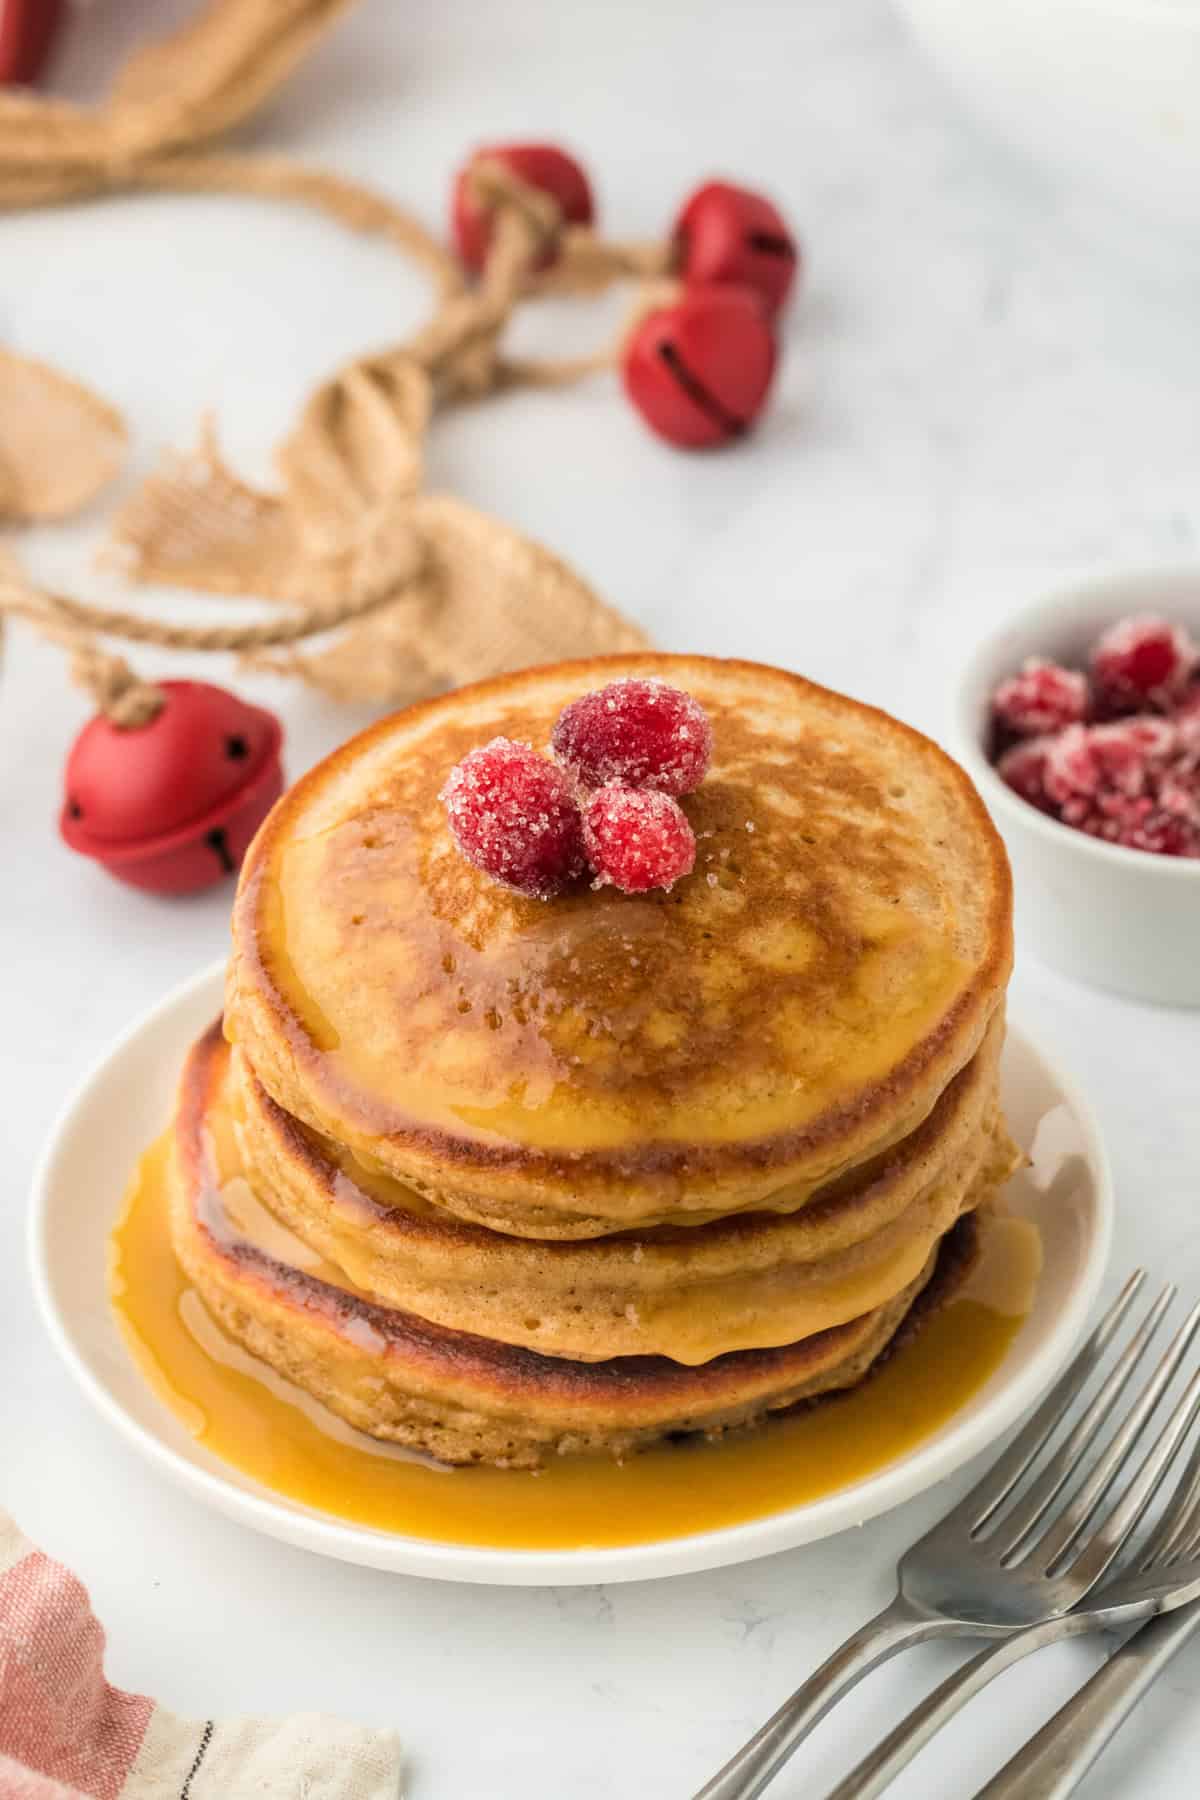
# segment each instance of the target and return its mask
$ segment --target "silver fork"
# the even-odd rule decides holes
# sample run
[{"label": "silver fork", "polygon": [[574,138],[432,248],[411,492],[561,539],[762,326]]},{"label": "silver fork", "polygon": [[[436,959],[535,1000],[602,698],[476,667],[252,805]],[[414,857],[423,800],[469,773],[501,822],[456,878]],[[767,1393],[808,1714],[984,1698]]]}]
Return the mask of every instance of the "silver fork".
[{"label": "silver fork", "polygon": [[[1074,1791],[1121,1726],[1173,1658],[1200,1630],[1200,1600],[1165,1611],[1138,1630],[1089,1681],[980,1792],[976,1800],[1026,1800],[1034,1792],[1044,1800],[1063,1800]],[[1188,1547],[1194,1569],[1200,1556],[1200,1528]]]},{"label": "silver fork", "polygon": [[1039,1800],[1063,1800],[1075,1791],[1113,1737],[1177,1653],[1200,1631],[1200,1603],[1195,1602],[1154,1618],[1131,1637],[976,1796],[976,1800],[1028,1800],[1035,1793]]},{"label": "silver fork", "polygon": [[[1052,1642],[1098,1630],[1117,1629],[1184,1606],[1200,1597],[1200,1448],[1198,1444],[1156,1527],[1125,1558],[1121,1571],[1110,1576],[1081,1606],[1064,1616],[1035,1625],[978,1654],[936,1688],[827,1796],[827,1800],[875,1800],[951,1717],[1009,1667]],[[1006,1769],[982,1791],[991,1800],[1044,1791],[1041,1786],[1005,1785]],[[1052,1737],[1053,1719],[1038,1737],[1044,1752]],[[1187,1391],[1175,1410],[1177,1415],[1188,1408]],[[1027,1750],[1009,1766],[1018,1767],[1028,1756]],[[1189,1387],[1200,1389],[1199,1373]]]},{"label": "silver fork", "polygon": [[[1069,1368],[1016,1438],[972,1491],[900,1560],[897,1596],[881,1614],[855,1632],[700,1791],[693,1800],[755,1800],[836,1701],[874,1668],[911,1645],[942,1636],[1004,1637],[1072,1610],[1104,1575],[1142,1514],[1200,1407],[1200,1376],[1189,1386],[1187,1403],[1177,1409],[1117,1504],[1084,1541],[1094,1516],[1175,1373],[1200,1323],[1200,1308],[1194,1309],[1076,1492],[1071,1493],[1085,1455],[1110,1419],[1176,1293],[1172,1286],[1164,1289],[1118,1357],[1081,1418],[1055,1452],[1042,1462],[1043,1453],[1105,1355],[1145,1278],[1137,1270]],[[1006,1511],[1001,1511],[1029,1476],[1033,1481]]]}]

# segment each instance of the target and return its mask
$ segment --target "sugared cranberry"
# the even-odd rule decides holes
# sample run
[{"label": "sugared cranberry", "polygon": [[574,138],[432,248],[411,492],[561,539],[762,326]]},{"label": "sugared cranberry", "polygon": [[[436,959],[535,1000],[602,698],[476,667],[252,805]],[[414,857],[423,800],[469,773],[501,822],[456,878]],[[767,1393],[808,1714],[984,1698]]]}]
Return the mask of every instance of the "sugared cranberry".
[{"label": "sugared cranberry", "polygon": [[[587,176],[577,161],[558,147],[539,143],[486,146],[477,151],[470,162],[487,159],[503,164],[522,181],[550,195],[557,202],[567,223],[586,225],[593,222],[594,202]],[[452,204],[452,224],[459,256],[470,269],[482,270],[490,243],[492,226],[490,210],[481,203],[470,181],[470,163],[456,176]],[[552,249],[541,256],[537,267],[545,267],[555,259]]]},{"label": "sugared cranberry", "polygon": [[799,266],[799,251],[794,237],[782,215],[766,197],[723,181],[710,181],[693,193],[677,218],[673,234],[678,247],[679,271],[685,281],[720,285],[732,283],[755,289],[773,316],[788,297]]},{"label": "sugared cranberry", "polygon": [[676,797],[691,792],[703,782],[712,752],[712,729],[705,711],[693,697],[659,679],[622,678],[569,704],[559,716],[552,735],[553,752],[584,786],[599,787],[615,781],[629,787],[656,789]]},{"label": "sugared cranberry", "polygon": [[1200,858],[1200,824],[1186,813],[1172,810],[1149,796],[1134,798],[1119,795],[1096,807],[1075,822],[1087,833],[1123,847],[1163,855],[1187,858]]},{"label": "sugared cranberry", "polygon": [[597,877],[597,885],[612,884],[625,893],[638,893],[657,888],[670,889],[674,882],[692,871],[697,847],[691,825],[679,804],[670,796],[654,789],[633,789],[613,783],[599,789],[587,800],[584,816],[584,832],[588,856]]},{"label": "sugared cranberry", "polygon": [[690,289],[676,304],[653,311],[644,318],[626,343],[622,364],[624,386],[634,405],[657,434],[680,448],[704,448],[734,441],[748,430],[764,405],[774,372],[776,349],[773,332],[759,297],[751,289],[729,286]]},{"label": "sugared cranberry", "polygon": [[1164,765],[1176,748],[1177,735],[1169,720],[1149,717],[1137,717],[1106,724],[1070,727],[1052,740],[1046,753],[1044,781],[1047,794],[1068,822],[1074,822],[1071,816],[1080,806],[1108,793],[1135,797],[1147,791],[1152,771]]},{"label": "sugared cranberry", "polygon": [[450,774],[440,795],[454,840],[465,858],[500,884],[528,896],[546,899],[560,892],[583,873],[586,863],[580,813],[564,771],[528,746],[498,736],[489,743],[468,753]]},{"label": "sugared cranberry", "polygon": [[1200,825],[1174,814],[1159,810],[1149,818],[1136,821],[1114,840],[1125,847],[1190,859],[1200,858]]},{"label": "sugared cranberry", "polygon": [[1029,658],[1019,672],[998,686],[993,697],[993,717],[998,732],[1006,739],[1037,737],[1083,721],[1087,715],[1089,699],[1087,680],[1083,674],[1043,659]]},{"label": "sugared cranberry", "polygon": [[1056,806],[1047,793],[1045,782],[1047,754],[1051,747],[1051,738],[1032,738],[1017,743],[1001,756],[996,764],[998,775],[1021,797],[1044,812],[1056,814]]},{"label": "sugared cranberry", "polygon": [[1092,652],[1091,669],[1097,709],[1101,716],[1111,717],[1152,709],[1165,710],[1186,688],[1197,661],[1197,648],[1185,630],[1160,617],[1146,616],[1121,620],[1101,637]]},{"label": "sugared cranberry", "polygon": [[1142,716],[1090,727],[1074,726],[1051,741],[1045,760],[1044,785],[1063,822],[1103,840],[1131,848],[1175,856],[1200,856],[1200,773],[1184,734],[1173,720]]}]

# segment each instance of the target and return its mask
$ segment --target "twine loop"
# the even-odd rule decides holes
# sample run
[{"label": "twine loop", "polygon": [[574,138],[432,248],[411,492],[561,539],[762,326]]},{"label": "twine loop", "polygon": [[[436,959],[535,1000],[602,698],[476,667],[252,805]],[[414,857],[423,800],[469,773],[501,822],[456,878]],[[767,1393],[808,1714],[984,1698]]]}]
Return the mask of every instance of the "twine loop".
[{"label": "twine loop", "polygon": [[524,181],[502,162],[482,156],[474,161],[467,173],[467,184],[476,200],[485,211],[494,213],[500,210],[516,215],[523,223],[536,259],[553,256],[564,224],[564,216],[560,205],[552,195]]},{"label": "twine loop", "polygon": [[114,725],[122,729],[134,729],[150,723],[161,710],[166,697],[161,688],[139,678],[125,659],[103,651],[85,637],[73,647],[70,664],[72,678],[89,692],[98,710]]},{"label": "twine loop", "polygon": [[[179,650],[236,652],[255,666],[300,673],[341,695],[400,696],[474,673],[466,637],[472,634],[496,668],[550,658],[563,634],[563,653],[631,648],[645,639],[606,607],[536,547],[538,581],[556,596],[556,612],[534,605],[520,627],[526,643],[505,642],[480,598],[516,567],[512,534],[420,492],[424,436],[434,409],[516,386],[565,384],[613,361],[616,346],[561,362],[505,356],[502,339],[515,307],[530,293],[595,291],[613,280],[660,278],[672,267],[671,245],[605,245],[592,231],[568,225],[558,202],[493,157],[478,157],[466,173],[472,196],[491,218],[488,251],[477,283],[423,225],[388,199],[343,177],[273,156],[220,152],[213,142],[260,106],[353,0],[210,0],[184,29],[137,52],[120,73],[107,104],[90,109],[14,91],[0,92],[0,210],[127,190],[235,194],[293,202],[316,209],[343,227],[379,238],[420,263],[433,280],[437,302],[431,319],[409,341],[352,362],[316,389],[277,454],[281,491],[259,492],[238,481],[221,462],[210,431],[192,455],[174,458],[121,508],[112,538],[133,578],[286,602],[286,615],[241,625],[180,626],[90,604],[34,585],[15,566],[0,570],[0,616],[20,616],[69,652],[72,674],[114,724],[131,730],[156,716],[165,694],[98,641],[114,637]],[[0,350],[0,386],[10,399],[0,443],[0,518],[64,518],[111,479],[125,442],[124,421],[87,388],[47,367]],[[294,645],[362,621],[321,659],[299,657]],[[401,601],[411,620],[405,627],[394,616]]]}]

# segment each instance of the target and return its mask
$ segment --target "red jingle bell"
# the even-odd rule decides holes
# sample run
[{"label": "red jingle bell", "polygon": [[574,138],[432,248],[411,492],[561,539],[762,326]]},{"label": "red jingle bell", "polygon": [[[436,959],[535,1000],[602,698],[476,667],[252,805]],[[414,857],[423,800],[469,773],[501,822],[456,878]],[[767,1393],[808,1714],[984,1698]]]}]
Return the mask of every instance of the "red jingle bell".
[{"label": "red jingle bell", "polygon": [[772,379],[776,357],[775,338],[757,295],[744,287],[691,288],[677,303],[648,314],[628,339],[623,356],[623,378],[628,395],[652,429],[671,444],[686,448],[709,447],[733,441],[748,430],[764,403]]},{"label": "red jingle bell", "polygon": [[755,290],[773,316],[787,299],[800,265],[800,253],[794,235],[774,205],[761,195],[719,180],[701,186],[688,200],[675,222],[673,236],[678,248],[678,273],[689,283],[743,285]]},{"label": "red jingle bell", "polygon": [[65,799],[60,821],[61,834],[71,848],[95,859],[116,878],[153,893],[172,894],[199,891],[236,871],[253,835],[283,788],[280,723],[272,713],[246,703],[223,688],[200,682],[167,680],[158,684],[165,698],[161,709],[145,724],[123,728],[101,714],[87,723],[72,747],[65,771]]},{"label": "red jingle bell", "polygon": [[[480,159],[490,159],[505,165],[518,179],[549,194],[559,205],[567,223],[589,225],[594,217],[594,204],[590,184],[582,168],[569,154],[552,145],[518,144],[482,147],[456,177],[452,201],[452,225],[459,256],[466,266],[477,272],[484,267],[493,226],[488,208],[481,204],[469,180],[472,165]],[[542,269],[554,261],[554,250],[548,250],[535,265]]]},{"label": "red jingle bell", "polygon": [[0,0],[0,84],[28,84],[36,79],[48,57],[54,39],[62,23],[65,10],[64,0]]}]

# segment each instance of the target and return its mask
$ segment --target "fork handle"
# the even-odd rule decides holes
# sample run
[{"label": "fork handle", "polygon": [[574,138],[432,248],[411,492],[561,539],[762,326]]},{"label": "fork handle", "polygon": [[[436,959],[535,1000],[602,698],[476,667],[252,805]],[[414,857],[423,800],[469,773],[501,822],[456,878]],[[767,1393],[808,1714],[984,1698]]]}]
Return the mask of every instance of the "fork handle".
[{"label": "fork handle", "polygon": [[1021,1631],[982,1650],[949,1676],[909,1713],[829,1794],[826,1800],[875,1800],[956,1713],[1009,1667],[1053,1641],[1078,1634],[1087,1627],[1085,1615],[1067,1615]]},{"label": "fork handle", "polygon": [[911,1645],[956,1631],[949,1621],[916,1615],[899,1595],[881,1614],[854,1633],[695,1796],[692,1800],[756,1800],[800,1744],[839,1699],[873,1669]]},{"label": "fork handle", "polygon": [[1059,1800],[1073,1792],[1122,1724],[1180,1649],[1200,1630],[1200,1603],[1193,1603],[1155,1617],[1134,1634],[1083,1687],[976,1796],[976,1800]]}]

